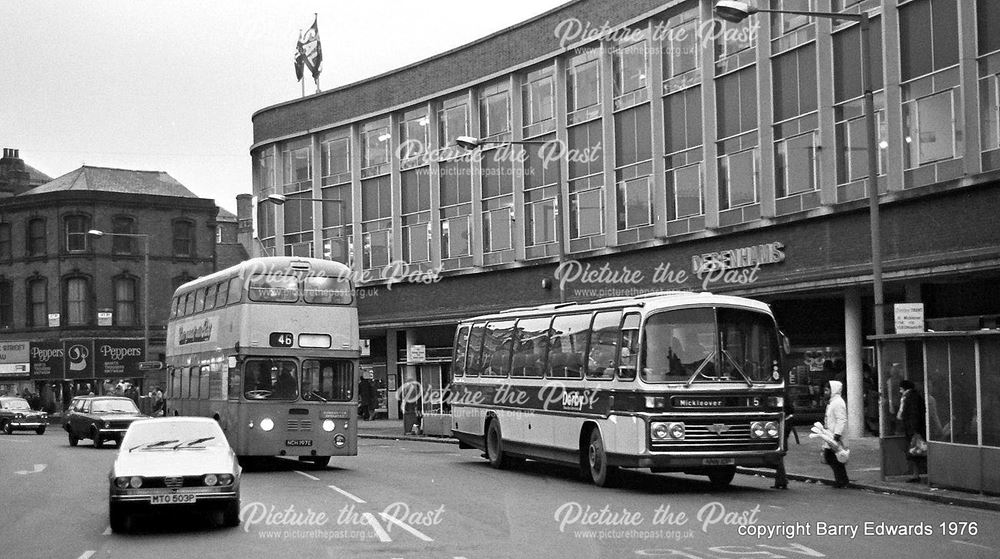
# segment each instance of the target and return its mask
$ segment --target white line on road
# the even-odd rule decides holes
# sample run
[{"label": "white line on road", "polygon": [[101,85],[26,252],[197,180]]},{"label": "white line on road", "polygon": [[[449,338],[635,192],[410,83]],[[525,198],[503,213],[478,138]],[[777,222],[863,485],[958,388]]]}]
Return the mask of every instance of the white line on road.
[{"label": "white line on road", "polygon": [[305,477],[314,481],[319,481],[319,478],[307,473],[301,471],[295,470],[294,469],[295,472]]},{"label": "white line on road", "polygon": [[78,559],[88,559],[93,556],[96,552],[95,550],[88,550],[83,553]]},{"label": "white line on road", "polygon": [[364,504],[366,502],[358,497],[338,487],[333,485],[329,485],[328,487],[342,494],[358,503]]},{"label": "white line on road", "polygon": [[435,541],[421,532],[392,516],[383,512],[379,514],[383,519],[399,526],[413,535],[426,542]]},{"label": "white line on road", "polygon": [[35,473],[39,473],[45,470],[47,466],[46,464],[34,464],[34,469],[29,471],[27,470],[16,471],[15,474],[24,475]]},{"label": "white line on road", "polygon": [[367,513],[367,512],[362,515],[368,522],[375,532],[380,541],[384,543],[389,542],[393,542],[391,538],[372,513]]},{"label": "white line on road", "polygon": [[108,536],[112,534],[112,530],[110,526],[109,527],[108,525],[102,534],[104,536]]},{"label": "white line on road", "polygon": [[962,544],[972,546],[983,549],[988,550],[995,551],[994,548],[969,542],[958,540],[950,540],[954,543]]}]

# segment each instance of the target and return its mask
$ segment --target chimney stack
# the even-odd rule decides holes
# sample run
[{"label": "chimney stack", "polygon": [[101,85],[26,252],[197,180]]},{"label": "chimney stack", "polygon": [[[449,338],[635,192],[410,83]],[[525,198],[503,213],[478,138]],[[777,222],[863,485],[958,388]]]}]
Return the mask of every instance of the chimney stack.
[{"label": "chimney stack", "polygon": [[15,196],[31,188],[30,179],[30,175],[26,169],[23,161],[19,157],[19,150],[14,148],[3,148],[3,156],[0,160],[0,198]]}]

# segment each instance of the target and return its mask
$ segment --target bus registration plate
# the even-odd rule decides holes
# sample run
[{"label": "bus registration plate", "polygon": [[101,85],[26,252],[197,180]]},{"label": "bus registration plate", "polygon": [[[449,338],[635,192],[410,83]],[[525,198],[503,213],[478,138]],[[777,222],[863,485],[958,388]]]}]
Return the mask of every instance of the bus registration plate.
[{"label": "bus registration plate", "polygon": [[152,505],[163,504],[188,504],[196,502],[196,495],[192,494],[169,494],[165,495],[154,495],[149,498]]},{"label": "bus registration plate", "polygon": [[735,459],[730,457],[731,458],[707,458],[703,459],[703,465],[735,465]]},{"label": "bus registration plate", "polygon": [[290,439],[285,441],[285,445],[291,447],[308,447],[313,446],[313,440],[297,439]]}]

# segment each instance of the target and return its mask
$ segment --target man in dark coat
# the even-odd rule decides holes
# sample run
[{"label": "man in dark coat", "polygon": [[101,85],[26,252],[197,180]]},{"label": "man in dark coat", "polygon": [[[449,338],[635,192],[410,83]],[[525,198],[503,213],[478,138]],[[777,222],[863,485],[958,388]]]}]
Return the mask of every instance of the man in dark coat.
[{"label": "man in dark coat", "polygon": [[[916,441],[915,437],[919,434],[920,440],[926,441],[926,411],[924,401],[921,395],[916,389],[915,384],[906,378],[899,383],[901,393],[900,406],[897,417],[903,427],[907,442],[907,449],[913,448]],[[917,483],[921,481],[920,477],[921,465],[926,459],[926,455],[918,455],[908,452],[907,458],[912,476],[909,482]]]}]

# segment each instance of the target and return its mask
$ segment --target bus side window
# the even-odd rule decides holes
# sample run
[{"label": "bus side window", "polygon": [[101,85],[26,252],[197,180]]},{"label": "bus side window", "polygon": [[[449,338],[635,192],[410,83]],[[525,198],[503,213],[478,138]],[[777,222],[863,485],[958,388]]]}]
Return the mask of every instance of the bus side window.
[{"label": "bus side window", "polygon": [[189,293],[186,295],[185,310],[184,315],[187,316],[193,314],[194,310],[194,306],[195,298],[193,293]]},{"label": "bus side window", "polygon": [[453,361],[452,370],[454,377],[463,376],[466,365],[467,347],[469,336],[469,326],[462,326],[456,334],[453,352]]},{"label": "bus side window", "polygon": [[595,315],[588,346],[587,371],[587,378],[611,380],[615,375],[615,366],[617,347],[620,336],[621,311],[604,311]]},{"label": "bus side window", "polygon": [[186,367],[179,370],[179,397],[182,399],[190,397],[190,367]]},{"label": "bus side window", "polygon": [[194,312],[200,312],[204,310],[205,306],[205,288],[199,288],[196,292],[195,299],[195,303]]},{"label": "bus side window", "polygon": [[550,332],[549,351],[549,376],[555,378],[582,378],[584,366],[584,358],[591,320],[591,314],[561,315],[554,318]]},{"label": "bus side window", "polygon": [[468,348],[468,359],[465,374],[468,376],[479,376],[482,366],[483,348],[482,348],[485,331],[485,323],[473,324],[470,332]]},{"label": "bus side window", "polygon": [[[230,367],[228,370],[228,398],[231,400],[238,400],[242,387],[242,380],[239,367]],[[222,287],[226,287],[224,283]]]},{"label": "bus side window", "polygon": [[207,288],[205,298],[205,303],[204,310],[212,310],[215,306],[217,285],[213,284]]},{"label": "bus side window", "polygon": [[229,287],[227,282],[223,282],[218,285],[217,294],[216,307],[222,307],[227,304],[228,292]]},{"label": "bus side window", "polygon": [[627,314],[623,321],[621,331],[621,339],[619,344],[618,369],[618,378],[621,380],[635,380],[637,369],[637,361],[639,345],[639,332],[640,316],[637,314]]},{"label": "bus side window", "polygon": [[228,304],[238,303],[242,301],[242,280],[239,276],[231,278],[229,282],[228,297]]},{"label": "bus side window", "polygon": [[210,383],[210,366],[206,365],[200,367],[198,377],[198,399],[209,399],[210,395],[209,391]]},{"label": "bus side window", "polygon": [[171,301],[171,307],[169,317],[173,318],[177,316],[178,303],[179,297],[173,297]]},{"label": "bus side window", "polygon": [[542,377],[546,368],[548,353],[548,344],[550,317],[535,317],[533,318],[523,318],[518,321],[518,333],[512,359],[511,376],[520,377]]}]

